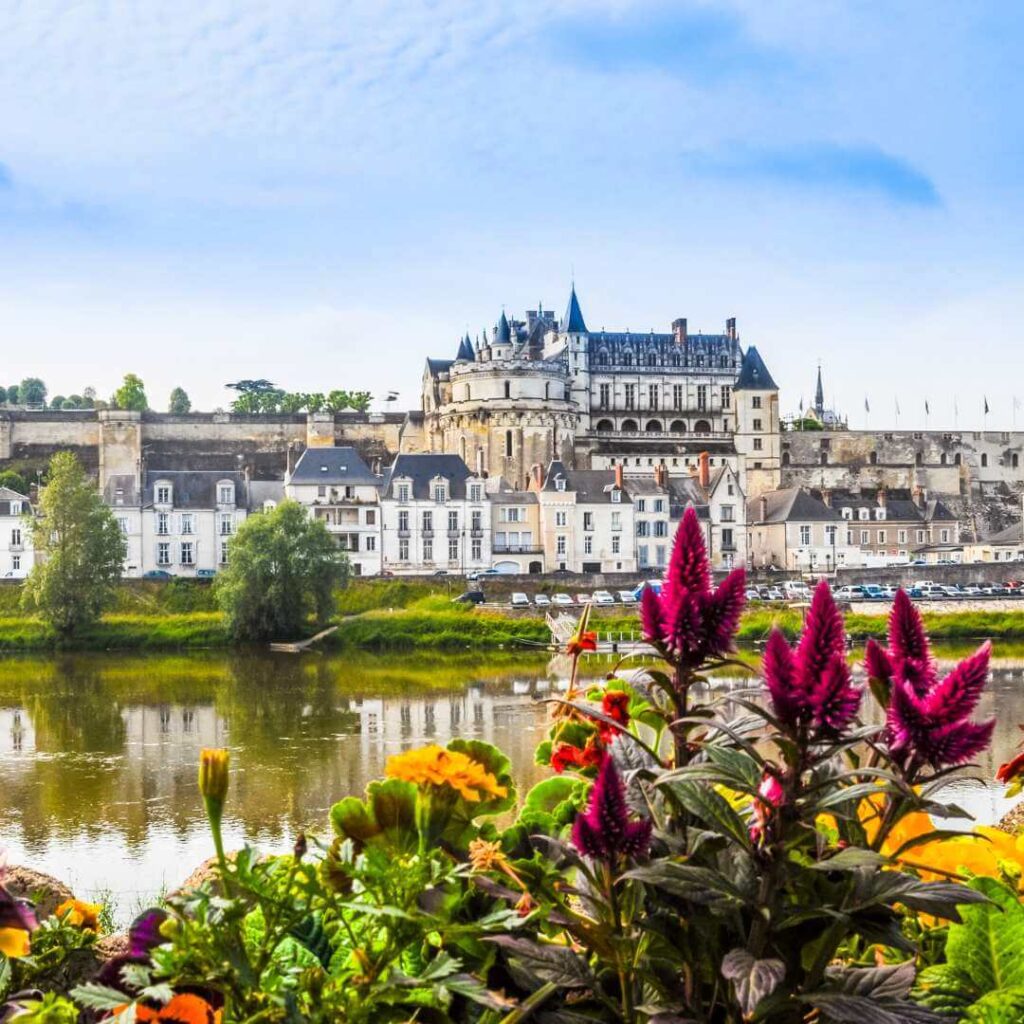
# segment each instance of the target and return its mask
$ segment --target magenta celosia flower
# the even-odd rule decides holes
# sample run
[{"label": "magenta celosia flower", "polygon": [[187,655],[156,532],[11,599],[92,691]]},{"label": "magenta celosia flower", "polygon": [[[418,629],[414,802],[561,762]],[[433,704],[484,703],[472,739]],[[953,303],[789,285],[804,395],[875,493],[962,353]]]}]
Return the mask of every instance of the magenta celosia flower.
[{"label": "magenta celosia flower", "polygon": [[606,757],[591,791],[587,812],[577,814],[572,833],[573,842],[580,854],[593,859],[612,863],[620,857],[641,858],[647,853],[652,827],[651,820],[630,821],[623,785],[611,757]]},{"label": "magenta celosia flower", "polygon": [[958,664],[944,679],[940,679],[919,611],[901,588],[897,593],[889,619],[887,650],[871,640],[866,648],[865,668],[870,677],[884,682],[889,690],[887,713],[887,736],[891,752],[911,763],[928,764],[935,768],[965,763],[982,751],[990,742],[995,720],[977,724],[968,719],[977,705],[987,680],[991,646],[986,642],[974,655]]},{"label": "magenta celosia flower", "polygon": [[669,565],[660,594],[647,587],[641,597],[641,621],[644,638],[661,652],[671,663],[689,668],[696,668],[711,658],[733,651],[734,638],[745,601],[745,571],[737,568],[714,590],[711,586],[711,574],[702,532],[695,510],[691,507],[686,510],[677,532]]},{"label": "magenta celosia flower", "polygon": [[773,630],[767,644],[763,661],[763,675],[774,713],[785,726],[811,725],[820,735],[839,735],[853,720],[859,708],[862,692],[852,685],[845,654],[845,635],[842,618],[827,583],[823,580],[816,589],[799,644],[794,652],[779,630]]},{"label": "magenta celosia flower", "polygon": [[752,842],[759,842],[764,836],[773,810],[783,805],[785,801],[785,792],[781,782],[775,774],[766,771],[758,790],[758,796],[752,801],[753,820],[749,828],[750,837]]}]

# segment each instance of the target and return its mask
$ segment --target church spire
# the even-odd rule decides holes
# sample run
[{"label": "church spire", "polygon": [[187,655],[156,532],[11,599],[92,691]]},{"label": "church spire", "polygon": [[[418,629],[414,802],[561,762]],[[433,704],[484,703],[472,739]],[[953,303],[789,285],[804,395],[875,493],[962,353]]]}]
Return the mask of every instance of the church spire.
[{"label": "church spire", "polygon": [[817,372],[817,379],[815,395],[815,411],[819,419],[823,418],[824,410],[824,399],[823,386],[820,361]]},{"label": "church spire", "polygon": [[576,294],[573,282],[571,290],[568,306],[560,327],[561,333],[588,333],[587,329]]},{"label": "church spire", "polygon": [[509,322],[503,309],[497,327],[495,341],[496,344],[507,344],[511,342],[511,332]]}]

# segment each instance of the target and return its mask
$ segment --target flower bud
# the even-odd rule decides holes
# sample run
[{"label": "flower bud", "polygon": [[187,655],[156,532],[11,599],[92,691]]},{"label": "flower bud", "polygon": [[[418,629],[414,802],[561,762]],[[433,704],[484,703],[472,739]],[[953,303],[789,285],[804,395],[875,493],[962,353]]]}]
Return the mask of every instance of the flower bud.
[{"label": "flower bud", "polygon": [[308,843],[307,838],[304,832],[300,832],[295,841],[293,849],[293,856],[296,861],[301,861],[305,855],[308,849]]},{"label": "flower bud", "polygon": [[230,756],[228,751],[224,749],[206,749],[201,750],[198,780],[200,793],[206,801],[215,801],[218,805],[222,805],[226,797],[229,779],[229,764]]}]

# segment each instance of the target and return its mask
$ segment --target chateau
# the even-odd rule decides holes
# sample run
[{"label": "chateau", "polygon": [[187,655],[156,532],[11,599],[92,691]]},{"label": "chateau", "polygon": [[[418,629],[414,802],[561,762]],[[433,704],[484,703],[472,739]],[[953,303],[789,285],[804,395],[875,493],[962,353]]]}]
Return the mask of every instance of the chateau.
[{"label": "chateau", "polygon": [[556,460],[575,469],[608,469],[622,464],[630,475],[652,475],[656,466],[665,466],[673,476],[695,472],[700,454],[707,452],[712,468],[727,466],[737,473],[748,496],[778,487],[780,470],[778,389],[756,347],[742,348],[734,317],[727,320],[723,334],[690,333],[685,317],[674,320],[669,333],[589,330],[574,286],[561,321],[546,309],[527,310],[524,320],[509,319],[504,310],[490,335],[461,339],[454,359],[427,359],[423,380],[423,440],[429,451],[457,454],[480,475],[501,476],[512,489],[524,487],[532,467]]}]

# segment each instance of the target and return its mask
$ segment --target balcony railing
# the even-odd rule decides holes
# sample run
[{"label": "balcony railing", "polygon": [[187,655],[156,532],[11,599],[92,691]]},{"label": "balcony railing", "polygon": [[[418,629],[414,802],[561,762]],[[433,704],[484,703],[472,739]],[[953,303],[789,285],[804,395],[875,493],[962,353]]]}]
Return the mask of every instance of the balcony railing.
[{"label": "balcony railing", "polygon": [[508,544],[504,545],[492,545],[492,552],[497,554],[501,553],[516,554],[536,553],[543,551],[543,546],[532,543],[527,545],[512,545]]},{"label": "balcony railing", "polygon": [[734,436],[729,432],[723,431],[698,432],[690,430],[684,431],[647,431],[643,430],[631,431],[615,429],[609,430],[597,430],[592,427],[591,434],[598,437],[611,437],[627,439],[633,439],[644,438],[662,440],[684,440],[688,439],[703,440],[728,440]]},{"label": "balcony railing", "polygon": [[471,538],[481,538],[483,535],[483,530],[480,528],[474,528],[470,530],[470,534]]},{"label": "balcony railing", "polygon": [[448,529],[447,533],[448,539],[457,539],[461,537],[461,530],[457,529]]},{"label": "balcony railing", "polygon": [[399,528],[397,531],[398,537],[402,539],[408,539],[411,535],[411,531],[407,528]]},{"label": "balcony railing", "polygon": [[428,527],[424,527],[421,531],[421,536],[424,538],[433,538],[434,534],[433,528]]}]

